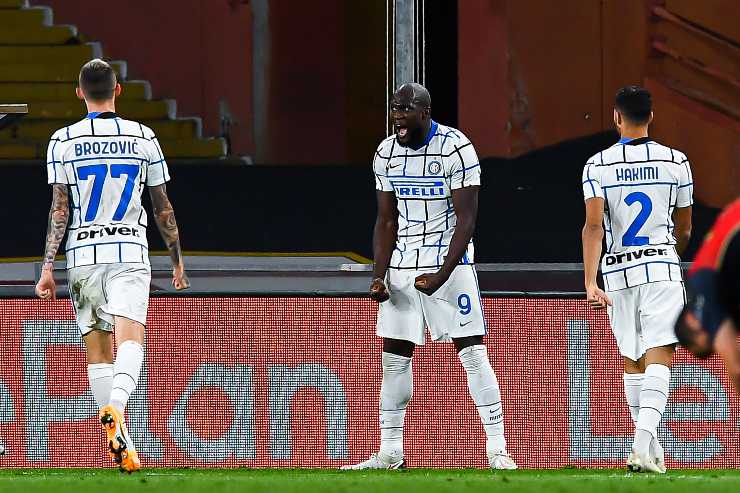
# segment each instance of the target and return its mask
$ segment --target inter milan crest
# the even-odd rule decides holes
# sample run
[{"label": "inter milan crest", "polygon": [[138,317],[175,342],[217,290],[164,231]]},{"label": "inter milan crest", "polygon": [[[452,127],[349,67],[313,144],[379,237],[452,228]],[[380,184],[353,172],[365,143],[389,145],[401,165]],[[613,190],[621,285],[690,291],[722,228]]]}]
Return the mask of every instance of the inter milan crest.
[{"label": "inter milan crest", "polygon": [[438,174],[441,170],[442,167],[440,162],[438,161],[432,161],[427,165],[427,169],[430,175],[431,174]]}]

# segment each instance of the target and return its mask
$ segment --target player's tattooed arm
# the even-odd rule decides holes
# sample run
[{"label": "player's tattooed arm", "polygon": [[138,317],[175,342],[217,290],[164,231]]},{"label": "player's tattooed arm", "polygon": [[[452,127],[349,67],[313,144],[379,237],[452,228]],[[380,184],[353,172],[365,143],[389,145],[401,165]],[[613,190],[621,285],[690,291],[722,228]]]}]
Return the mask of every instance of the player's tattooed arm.
[{"label": "player's tattooed arm", "polygon": [[68,189],[67,185],[59,184],[54,184],[52,188],[52,202],[49,213],[46,238],[44,252],[44,265],[53,264],[57,252],[65,233],[67,227],[69,214],[69,206]]},{"label": "player's tattooed arm", "polygon": [[468,186],[452,191],[452,200],[457,220],[447,255],[441,268],[437,273],[419,275],[415,281],[415,287],[424,294],[431,295],[436,291],[447,281],[467,250],[470,241],[475,230],[478,206],[478,200],[479,186]]},{"label": "player's tattooed arm", "polygon": [[52,202],[49,213],[46,238],[45,243],[43,264],[40,277],[35,289],[37,296],[43,299],[56,299],[56,286],[53,277],[53,263],[66,230],[69,216],[69,204],[68,189],[67,185],[59,184],[54,184],[52,188]]},{"label": "player's tattooed arm", "polygon": [[374,252],[374,262],[373,279],[370,290],[370,297],[378,302],[386,301],[389,297],[384,280],[397,239],[398,219],[397,201],[393,192],[376,191],[378,212],[374,230],[373,242]]},{"label": "player's tattooed arm", "polygon": [[155,221],[167,249],[168,249],[173,267],[173,279],[172,284],[178,290],[189,288],[190,284],[184,268],[184,261],[181,248],[179,236],[179,231],[176,220],[173,207],[167,195],[165,183],[154,187],[148,187],[153,209]]}]

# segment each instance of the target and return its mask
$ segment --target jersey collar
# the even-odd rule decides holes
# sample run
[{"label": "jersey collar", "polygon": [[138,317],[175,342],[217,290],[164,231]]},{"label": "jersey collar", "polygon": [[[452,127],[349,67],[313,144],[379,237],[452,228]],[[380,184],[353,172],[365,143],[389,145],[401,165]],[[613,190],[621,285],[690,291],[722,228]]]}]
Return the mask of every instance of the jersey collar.
[{"label": "jersey collar", "polygon": [[634,138],[634,139],[626,137],[622,137],[619,141],[618,143],[620,144],[627,145],[639,145],[644,144],[652,140],[648,137]]},{"label": "jersey collar", "polygon": [[108,112],[91,112],[86,115],[87,120],[88,119],[106,119],[117,118],[117,114],[114,112],[106,111]]}]

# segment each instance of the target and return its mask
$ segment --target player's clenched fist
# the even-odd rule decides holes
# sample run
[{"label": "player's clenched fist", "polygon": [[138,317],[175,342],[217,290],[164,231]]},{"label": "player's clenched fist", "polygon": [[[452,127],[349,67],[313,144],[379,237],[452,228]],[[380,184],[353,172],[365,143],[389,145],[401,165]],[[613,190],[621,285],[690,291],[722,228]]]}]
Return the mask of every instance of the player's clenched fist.
[{"label": "player's clenched fist", "polygon": [[187,289],[190,287],[190,282],[184,269],[184,266],[181,264],[173,268],[173,276],[172,285],[177,291]]},{"label": "player's clenched fist", "polygon": [[369,292],[371,299],[381,303],[388,300],[390,296],[384,282],[381,278],[377,278],[372,281]]},{"label": "player's clenched fist", "polygon": [[429,296],[438,290],[447,280],[438,273],[426,273],[415,278],[415,283],[414,285],[417,290]]},{"label": "player's clenched fist", "polygon": [[40,279],[36,285],[35,290],[37,296],[43,299],[47,299],[56,300],[56,287],[51,268],[46,268],[46,265],[42,270]]}]

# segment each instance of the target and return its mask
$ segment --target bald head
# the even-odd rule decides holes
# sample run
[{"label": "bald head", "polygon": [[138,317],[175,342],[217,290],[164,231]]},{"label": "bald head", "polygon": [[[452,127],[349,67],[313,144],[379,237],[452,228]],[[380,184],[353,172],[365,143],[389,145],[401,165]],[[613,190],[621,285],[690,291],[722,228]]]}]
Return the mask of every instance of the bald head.
[{"label": "bald head", "polygon": [[391,117],[397,138],[398,143],[402,146],[409,146],[417,149],[423,142],[431,127],[431,100],[429,92],[421,84],[411,82],[401,85],[394,93],[390,103]]},{"label": "bald head", "polygon": [[431,98],[427,89],[423,86],[414,82],[402,84],[394,94],[394,100],[395,100],[401,103],[416,105],[423,108],[431,108]]}]

